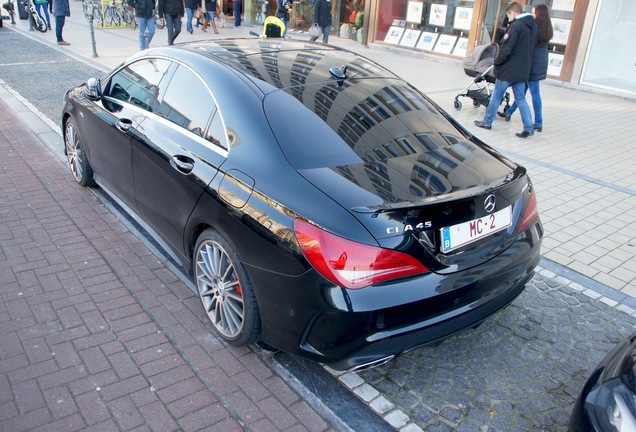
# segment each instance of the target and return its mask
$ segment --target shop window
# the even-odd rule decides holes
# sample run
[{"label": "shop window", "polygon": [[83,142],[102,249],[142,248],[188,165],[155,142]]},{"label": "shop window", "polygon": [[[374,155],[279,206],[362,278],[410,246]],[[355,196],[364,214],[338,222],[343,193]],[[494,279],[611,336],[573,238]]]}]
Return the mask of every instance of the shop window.
[{"label": "shop window", "polygon": [[461,57],[465,56],[467,51],[471,25],[473,20],[473,0],[460,1],[456,0],[425,0],[413,1],[405,0],[399,1],[381,0],[378,24],[377,39],[387,43]]},{"label": "shop window", "polygon": [[636,44],[634,44],[634,35],[636,35],[636,2],[632,1],[608,0],[603,0],[599,6],[598,11],[591,38],[582,78],[584,84],[602,88],[611,89],[636,95]]}]

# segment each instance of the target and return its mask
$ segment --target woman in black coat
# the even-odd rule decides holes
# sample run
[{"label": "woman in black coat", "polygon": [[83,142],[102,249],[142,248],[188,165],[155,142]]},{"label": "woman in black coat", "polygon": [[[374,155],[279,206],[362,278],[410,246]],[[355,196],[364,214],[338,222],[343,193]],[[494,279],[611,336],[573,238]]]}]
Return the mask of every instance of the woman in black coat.
[{"label": "woman in black coat", "polygon": [[[546,79],[548,66],[548,44],[553,36],[553,28],[550,17],[548,8],[545,4],[541,4],[534,7],[532,11],[538,28],[538,36],[533,55],[532,60],[529,79],[527,84],[526,91],[530,89],[534,114],[534,130],[541,132],[543,127],[542,108],[542,102],[540,92],[540,81]],[[508,121],[517,108],[516,101],[503,113],[498,113]]]},{"label": "woman in black coat", "polygon": [[[314,7],[314,23],[316,23],[321,27],[322,31],[323,43],[327,44],[331,26],[332,22],[332,18],[331,11],[332,5],[331,0],[315,0]],[[314,42],[319,37],[313,37],[313,36],[309,39]]]}]

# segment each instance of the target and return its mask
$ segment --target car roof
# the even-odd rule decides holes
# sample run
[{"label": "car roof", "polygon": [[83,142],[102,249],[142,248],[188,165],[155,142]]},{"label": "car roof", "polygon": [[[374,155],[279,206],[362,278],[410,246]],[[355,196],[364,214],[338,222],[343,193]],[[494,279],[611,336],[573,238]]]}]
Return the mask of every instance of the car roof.
[{"label": "car roof", "polygon": [[230,39],[187,43],[174,46],[177,50],[194,52],[219,62],[248,78],[265,93],[279,89],[288,90],[295,87],[311,85],[331,80],[340,80],[331,71],[335,70],[336,74],[346,66],[345,79],[399,79],[396,75],[371,60],[350,51],[331,46],[303,41],[273,38],[253,38],[251,39]]}]

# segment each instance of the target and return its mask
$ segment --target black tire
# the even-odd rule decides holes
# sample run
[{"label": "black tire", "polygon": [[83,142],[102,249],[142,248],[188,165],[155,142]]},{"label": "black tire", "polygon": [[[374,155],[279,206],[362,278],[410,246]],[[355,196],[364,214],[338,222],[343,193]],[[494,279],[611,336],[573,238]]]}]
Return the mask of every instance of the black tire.
[{"label": "black tire", "polygon": [[455,109],[459,111],[462,107],[462,103],[459,100],[455,99],[453,105]]},{"label": "black tire", "polygon": [[260,334],[260,316],[251,284],[237,256],[229,242],[219,233],[213,229],[207,229],[198,237],[193,256],[194,280],[202,303],[207,315],[217,334],[231,345],[242,346],[258,341]]},{"label": "black tire", "polygon": [[480,101],[476,99],[473,99],[473,107],[477,108],[478,107],[481,105]]},{"label": "black tire", "polygon": [[47,32],[47,24],[45,20],[38,14],[36,17],[35,13],[31,15],[31,24],[33,28],[43,33]]},{"label": "black tire", "polygon": [[84,187],[89,187],[94,186],[94,173],[84,151],[82,143],[73,120],[69,118],[66,122],[64,130],[65,147],[65,151],[71,172],[78,184]]}]

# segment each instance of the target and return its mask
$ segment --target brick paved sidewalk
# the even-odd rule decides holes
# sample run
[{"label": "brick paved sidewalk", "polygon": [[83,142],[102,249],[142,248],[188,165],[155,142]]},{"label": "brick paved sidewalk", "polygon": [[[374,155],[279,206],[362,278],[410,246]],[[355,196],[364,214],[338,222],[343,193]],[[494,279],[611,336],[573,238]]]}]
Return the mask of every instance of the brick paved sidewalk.
[{"label": "brick paved sidewalk", "polygon": [[3,156],[0,174],[0,431],[26,431],[124,430],[189,431],[328,431],[336,429],[327,416],[321,414],[272,370],[266,359],[247,348],[228,347],[211,333],[198,299],[190,289],[89,190],[78,187],[66,167],[45,147],[7,105],[0,99],[0,152]]}]

